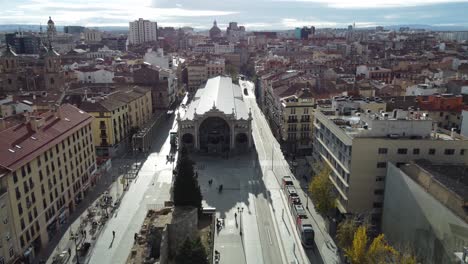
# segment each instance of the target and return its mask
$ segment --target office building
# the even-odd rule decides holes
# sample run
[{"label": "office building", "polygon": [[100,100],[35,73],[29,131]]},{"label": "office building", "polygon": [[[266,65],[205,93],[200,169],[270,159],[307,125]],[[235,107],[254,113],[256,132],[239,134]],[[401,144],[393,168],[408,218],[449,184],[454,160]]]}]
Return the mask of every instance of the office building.
[{"label": "office building", "polygon": [[368,110],[363,113],[352,112],[348,116],[333,109],[332,111],[316,111],[314,125],[314,159],[329,165],[333,169],[330,177],[337,194],[337,208],[341,214],[356,213],[367,213],[372,215],[374,220],[379,222],[383,203],[384,185],[386,174],[387,162],[393,162],[398,166],[410,160],[419,159],[425,159],[442,163],[452,163],[465,164],[467,160],[468,139],[452,131],[448,131],[433,125],[433,120],[429,118],[427,113],[416,111],[405,111],[396,109],[389,113],[382,111],[375,113]]},{"label": "office building", "polygon": [[5,34],[5,40],[8,45],[14,50],[16,54],[39,54],[42,43],[40,37],[35,35],[21,32],[17,32],[13,33],[9,33]]},{"label": "office building", "polygon": [[158,38],[157,30],[158,30],[157,22],[152,22],[148,20],[143,20],[142,18],[138,18],[140,19],[133,22],[129,22],[129,35],[128,40],[130,45],[136,45],[149,42],[156,42]]},{"label": "office building", "polygon": [[[96,169],[94,142],[91,126],[92,116],[69,104],[65,104],[41,115],[26,117],[26,122],[0,132],[0,192],[2,223],[0,223],[0,233],[1,241],[0,256],[7,262],[12,259],[11,255],[25,257],[27,261],[32,261],[39,250],[44,248],[61,227],[67,225],[68,216],[75,210],[77,204],[83,199],[84,193],[91,186]],[[10,251],[6,256],[4,248]]]}]

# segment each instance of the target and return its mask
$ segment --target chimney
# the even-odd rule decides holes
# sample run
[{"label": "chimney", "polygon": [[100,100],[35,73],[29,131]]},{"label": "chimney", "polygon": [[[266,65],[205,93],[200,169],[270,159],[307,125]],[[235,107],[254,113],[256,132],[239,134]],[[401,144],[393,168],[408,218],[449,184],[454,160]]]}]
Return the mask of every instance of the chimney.
[{"label": "chimney", "polygon": [[31,127],[31,128],[33,131],[38,132],[40,127],[41,128],[44,124],[44,122],[45,122],[43,118],[37,117],[31,117],[31,123],[30,121]]}]

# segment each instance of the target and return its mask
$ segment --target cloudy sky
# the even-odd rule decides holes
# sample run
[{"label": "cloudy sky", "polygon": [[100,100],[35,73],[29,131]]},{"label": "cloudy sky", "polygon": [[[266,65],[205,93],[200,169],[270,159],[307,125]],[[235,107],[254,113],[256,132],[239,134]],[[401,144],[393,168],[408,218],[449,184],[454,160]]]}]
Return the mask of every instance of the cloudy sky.
[{"label": "cloudy sky", "polygon": [[444,26],[468,26],[468,0],[0,0],[0,24],[46,24],[50,15],[57,25],[110,26],[128,26],[128,21],[137,19],[139,17],[156,21],[163,26],[191,26],[202,29],[211,27],[212,22],[215,18],[222,28],[230,21],[236,21],[250,29],[287,29],[307,25],[314,25],[318,27],[342,27],[355,22],[357,27],[381,25],[422,24]]}]

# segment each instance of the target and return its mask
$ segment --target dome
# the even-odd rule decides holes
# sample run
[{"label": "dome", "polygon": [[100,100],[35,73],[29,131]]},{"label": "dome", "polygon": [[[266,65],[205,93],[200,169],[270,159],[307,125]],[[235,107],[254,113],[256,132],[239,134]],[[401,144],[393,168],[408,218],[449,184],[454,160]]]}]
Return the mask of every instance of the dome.
[{"label": "dome", "polygon": [[48,20],[47,24],[54,24],[54,23],[51,18],[51,16],[49,16],[49,20]]},{"label": "dome", "polygon": [[209,32],[210,34],[210,38],[220,38],[222,33],[220,29],[218,28],[216,20],[215,20],[213,24],[213,26],[210,30]]}]

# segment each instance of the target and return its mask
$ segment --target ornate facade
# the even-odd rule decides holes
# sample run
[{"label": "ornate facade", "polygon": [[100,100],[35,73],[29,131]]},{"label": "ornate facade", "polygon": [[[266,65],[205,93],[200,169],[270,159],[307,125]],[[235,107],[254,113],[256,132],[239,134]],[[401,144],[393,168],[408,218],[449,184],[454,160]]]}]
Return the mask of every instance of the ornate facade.
[{"label": "ornate facade", "polygon": [[184,116],[178,114],[177,119],[179,128],[178,133],[179,146],[187,147],[189,149],[204,153],[240,153],[249,151],[252,146],[252,137],[251,133],[252,127],[252,112],[248,110],[243,99],[241,89],[238,85],[232,83],[231,78],[218,76],[214,78],[209,79],[205,87],[198,90],[192,102],[189,106]]}]

